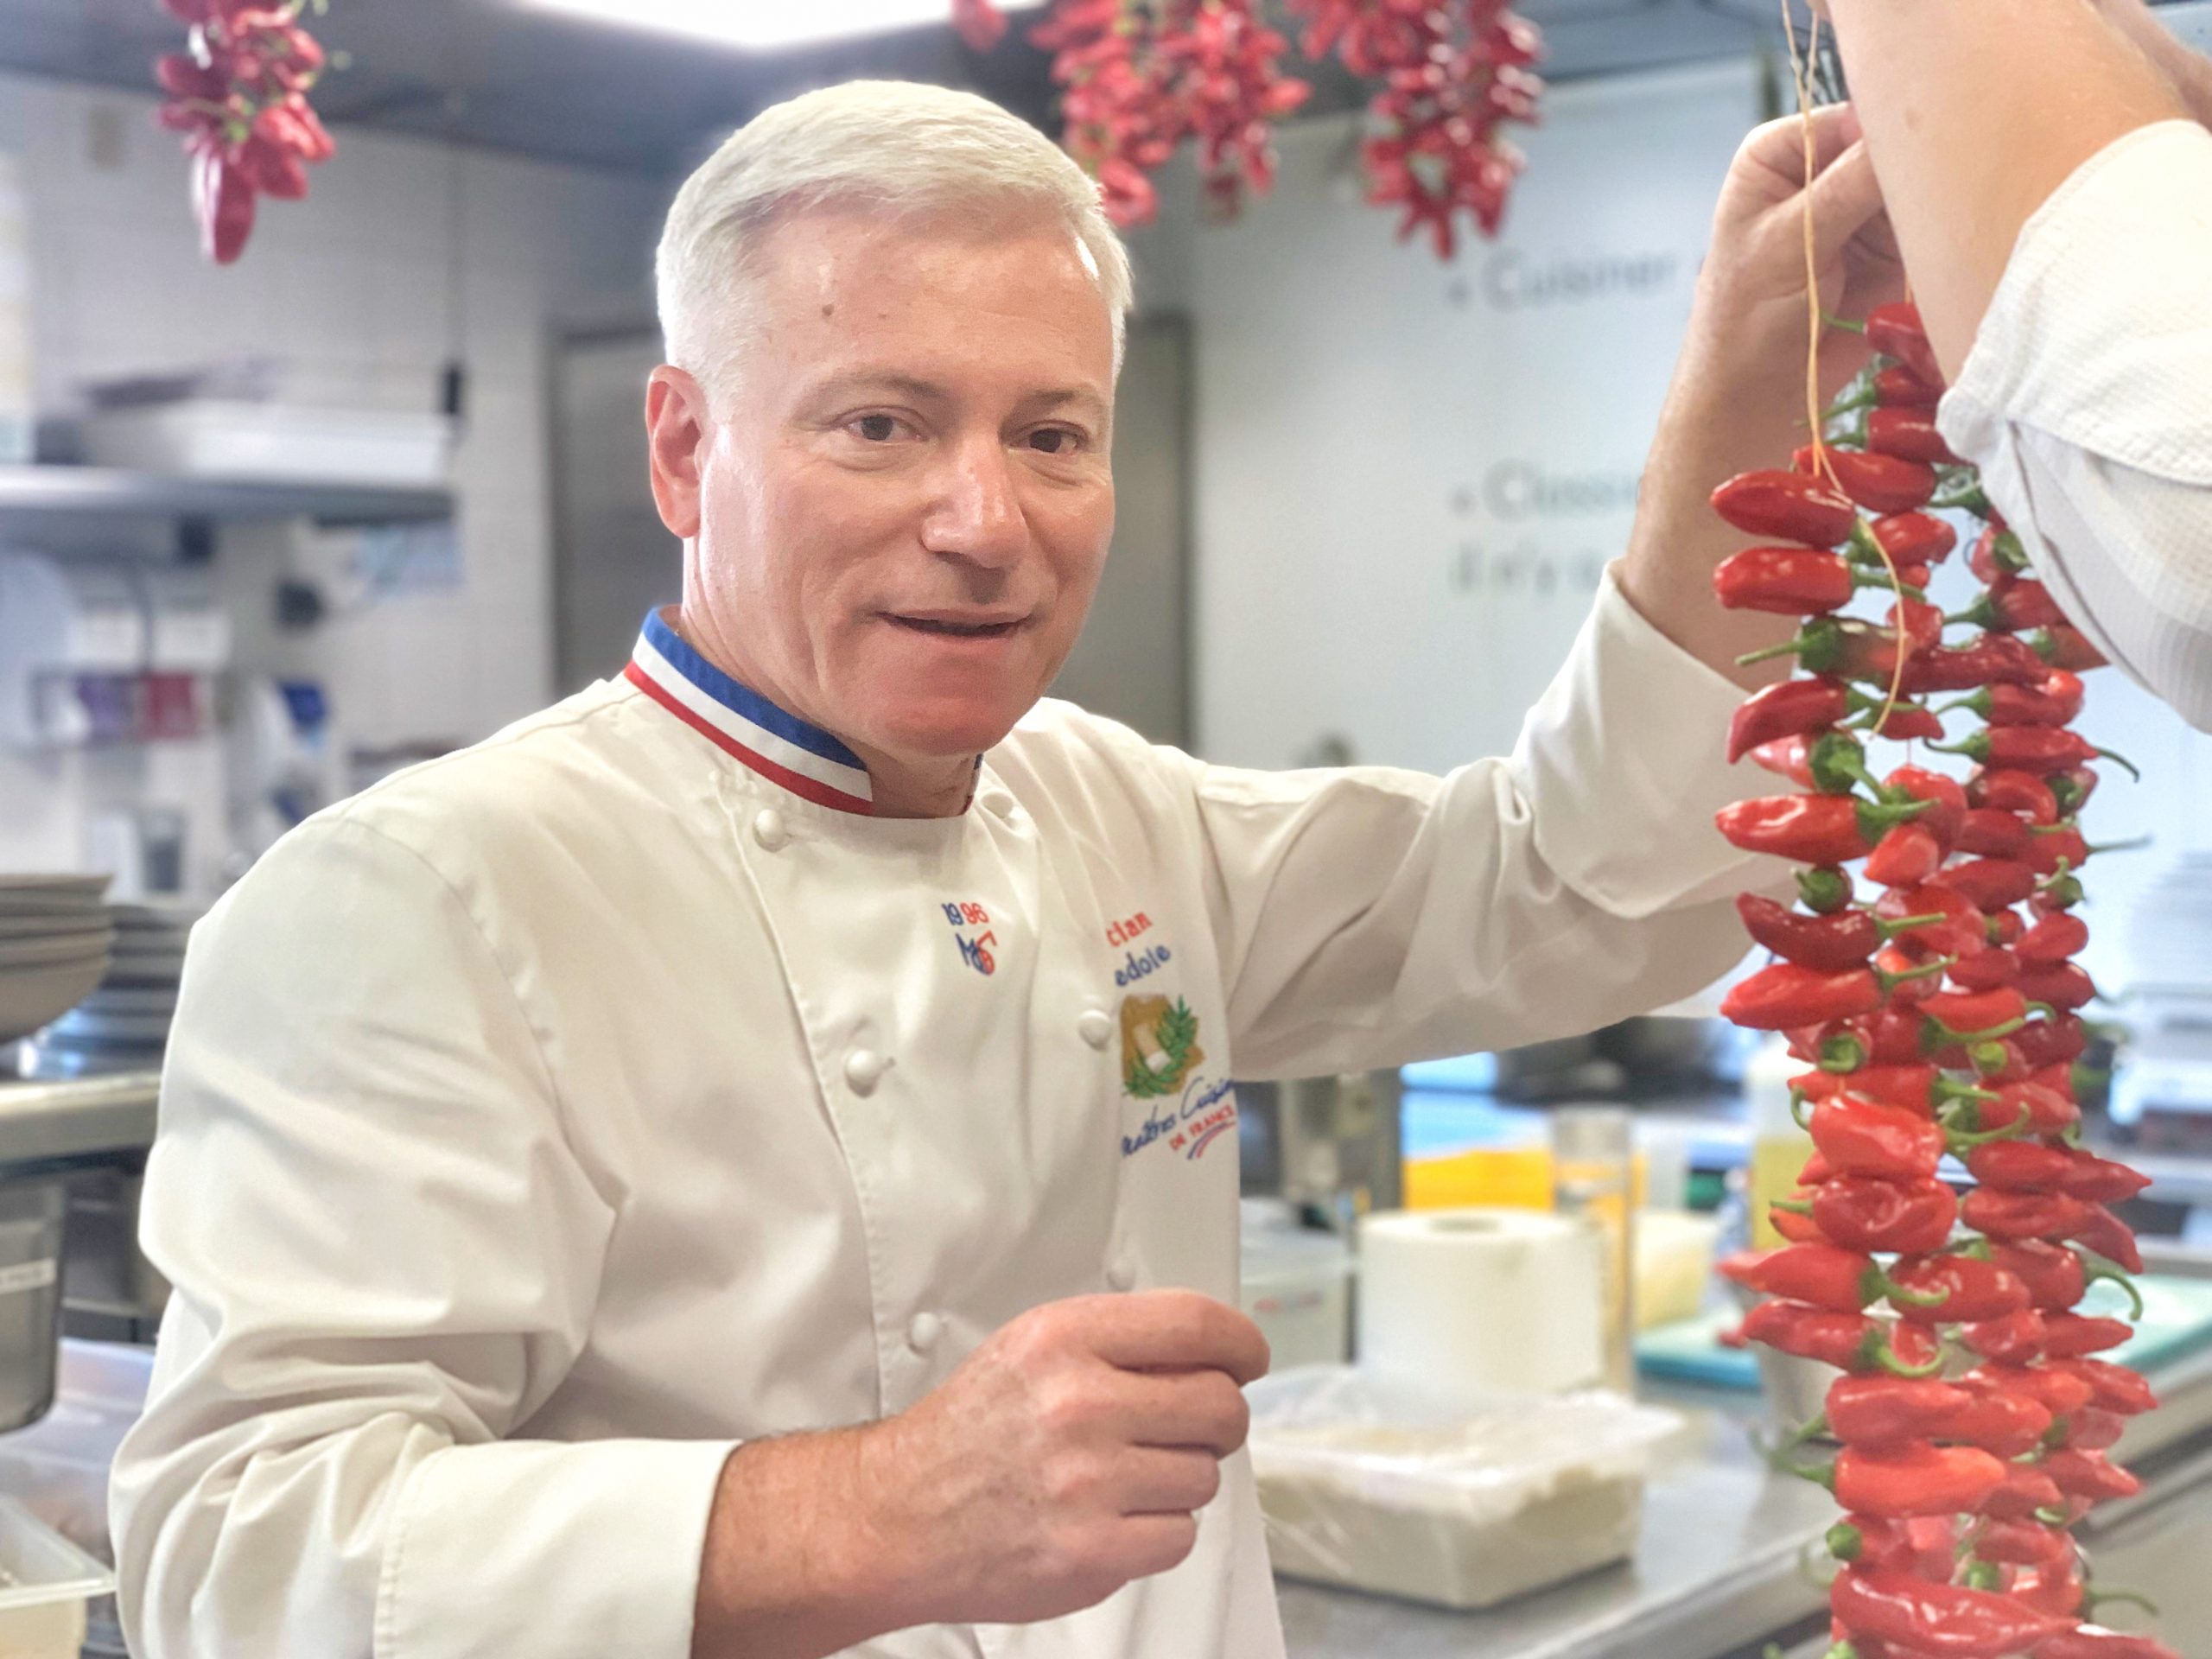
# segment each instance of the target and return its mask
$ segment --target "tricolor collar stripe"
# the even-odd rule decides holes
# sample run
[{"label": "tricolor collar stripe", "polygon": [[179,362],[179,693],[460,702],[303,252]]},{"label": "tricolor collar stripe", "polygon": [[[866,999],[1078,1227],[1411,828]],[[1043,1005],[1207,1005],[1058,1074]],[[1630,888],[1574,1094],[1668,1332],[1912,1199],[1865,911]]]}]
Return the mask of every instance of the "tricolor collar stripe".
[{"label": "tricolor collar stripe", "polygon": [[[755,772],[805,799],[832,808],[865,815],[873,813],[872,788],[866,768],[836,740],[794,719],[707,665],[677,639],[683,657],[711,674],[717,683],[712,690],[683,670],[655,639],[656,631],[675,637],[656,616],[639,639],[625,677],[650,697]],[[716,693],[726,690],[742,694],[742,708]],[[774,715],[774,728],[755,716],[762,709]],[[842,760],[821,753],[825,747],[835,750]],[[809,740],[805,744],[792,740],[801,733]]]},{"label": "tricolor collar stripe", "polygon": [[660,612],[648,615],[641,632],[640,651],[649,648],[663,665],[747,725],[845,770],[864,773],[866,768],[858,757],[836,737],[798,719],[709,664],[683,639]]}]

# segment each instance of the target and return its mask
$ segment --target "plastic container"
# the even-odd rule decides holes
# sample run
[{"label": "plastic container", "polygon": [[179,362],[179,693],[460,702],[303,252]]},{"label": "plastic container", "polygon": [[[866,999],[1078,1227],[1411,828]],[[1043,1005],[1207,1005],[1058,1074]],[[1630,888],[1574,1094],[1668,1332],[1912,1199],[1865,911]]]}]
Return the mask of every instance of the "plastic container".
[{"label": "plastic container", "polygon": [[113,1577],[107,1568],[43,1523],[12,1498],[0,1497],[0,1654],[10,1659],[77,1659],[88,1633],[88,1603],[113,1591]]},{"label": "plastic container", "polygon": [[1758,1050],[1746,1068],[1744,1088],[1751,1121],[1752,1139],[1747,1175],[1747,1198],[1751,1246],[1762,1249],[1777,1248],[1785,1242],[1772,1225],[1769,1205],[1796,1190],[1799,1176],[1814,1149],[1810,1137],[1792,1117],[1789,1079],[1807,1069],[1789,1055],[1786,1045],[1777,1038]]},{"label": "plastic container", "polygon": [[451,424],[441,415],[389,410],[333,409],[200,397],[170,404],[99,411],[83,423],[86,454],[96,465],[155,474],[433,487],[446,482]]},{"label": "plastic container", "polygon": [[1638,1213],[1635,1226],[1635,1308],[1639,1332],[1696,1317],[1703,1308],[1714,1264],[1721,1224],[1715,1217],[1678,1211],[1649,1210]]},{"label": "plastic container", "polygon": [[1498,1395],[1479,1405],[1447,1407],[1349,1367],[1279,1373],[1251,1386],[1251,1453],[1274,1568],[1282,1574],[1465,1610],[1488,1607],[1630,1556],[1639,1533],[1647,1466],[1653,1450],[1681,1427],[1675,1415],[1599,1392],[1554,1396]]},{"label": "plastic container", "polygon": [[0,1431],[16,1429],[35,1421],[47,1411],[54,1397],[60,1330],[61,1262],[67,1211],[67,1186],[59,1177],[0,1183]]},{"label": "plastic container", "polygon": [[1348,1245],[1333,1235],[1300,1228],[1283,1206],[1248,1200],[1243,1205],[1241,1306],[1269,1340],[1274,1370],[1342,1363],[1347,1357],[1349,1340],[1349,1282],[1353,1266]]}]

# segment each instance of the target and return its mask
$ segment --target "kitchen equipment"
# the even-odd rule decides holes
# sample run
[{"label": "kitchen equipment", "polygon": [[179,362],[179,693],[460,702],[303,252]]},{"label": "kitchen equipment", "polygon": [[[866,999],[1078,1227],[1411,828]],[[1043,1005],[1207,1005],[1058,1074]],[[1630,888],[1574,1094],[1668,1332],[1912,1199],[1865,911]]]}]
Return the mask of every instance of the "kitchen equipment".
[{"label": "kitchen equipment", "polygon": [[1554,1208],[1561,1216],[1580,1221],[1598,1232],[1603,1252],[1603,1382],[1617,1393],[1634,1392],[1634,1257],[1632,1205],[1633,1140],[1630,1113],[1616,1107],[1583,1106],[1559,1108],[1552,1120]]},{"label": "kitchen equipment", "polygon": [[1678,1418],[1605,1395],[1465,1396],[1450,1402],[1352,1368],[1314,1368],[1265,1377],[1247,1390],[1253,1413],[1249,1444],[1274,1567],[1280,1573],[1465,1609],[1487,1607],[1630,1555],[1637,1537],[1647,1463],[1653,1449],[1679,1429]]},{"label": "kitchen equipment", "polygon": [[96,410],[82,422],[86,457],[95,465],[167,475],[211,475],[228,478],[432,487],[447,481],[452,423],[442,414],[365,409],[336,409],[211,397],[195,397],[171,403]]},{"label": "kitchen equipment", "polygon": [[68,1010],[97,985],[105,972],[113,931],[99,902],[105,877],[70,875],[0,875],[0,1045],[10,1044]]},{"label": "kitchen equipment", "polygon": [[48,1079],[159,1069],[175,1007],[189,930],[201,909],[184,903],[130,903],[107,906],[115,937],[104,976],[40,1033],[29,1052],[29,1075]]},{"label": "kitchen equipment", "polygon": [[1467,1210],[1372,1214],[1359,1227],[1360,1281],[1355,1351],[1361,1366],[1382,1378],[1447,1402],[1458,1396],[1484,1397],[1499,1390],[1530,1393],[1563,1392],[1592,1386],[1603,1374],[1604,1269],[1600,1236],[1581,1222],[1520,1210]]},{"label": "kitchen equipment", "polygon": [[10,1659],[77,1659],[87,1633],[89,1602],[112,1592],[114,1578],[110,1571],[39,1520],[12,1497],[0,1497],[0,1652]]},{"label": "kitchen equipment", "polygon": [[1290,1206],[1274,1201],[1247,1199],[1241,1205],[1241,1306],[1268,1338],[1275,1370],[1319,1363],[1340,1363],[1347,1357],[1351,1255],[1344,1241],[1333,1234],[1300,1226]]},{"label": "kitchen equipment", "polygon": [[67,1204],[66,1185],[60,1177],[48,1176],[0,1182],[0,1433],[20,1427],[41,1416],[53,1399],[60,1329],[60,1272]]}]

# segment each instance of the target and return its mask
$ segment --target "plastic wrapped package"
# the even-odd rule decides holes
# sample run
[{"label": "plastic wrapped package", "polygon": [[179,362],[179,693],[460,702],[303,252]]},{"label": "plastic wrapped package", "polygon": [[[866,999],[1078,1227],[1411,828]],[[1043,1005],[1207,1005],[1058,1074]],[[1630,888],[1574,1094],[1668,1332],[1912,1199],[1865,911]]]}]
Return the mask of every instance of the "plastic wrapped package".
[{"label": "plastic wrapped package", "polygon": [[112,1573],[10,1499],[0,1497],[0,1652],[11,1659],[76,1659],[87,1635],[87,1603],[113,1589]]},{"label": "plastic wrapped package", "polygon": [[1251,1452],[1274,1566],[1281,1574],[1464,1609],[1484,1608],[1630,1556],[1638,1535],[1647,1465],[1653,1451],[1681,1427],[1676,1415],[1599,1392],[1543,1396],[1510,1395],[1446,1405],[1350,1367],[1316,1367],[1281,1373],[1251,1386]]}]

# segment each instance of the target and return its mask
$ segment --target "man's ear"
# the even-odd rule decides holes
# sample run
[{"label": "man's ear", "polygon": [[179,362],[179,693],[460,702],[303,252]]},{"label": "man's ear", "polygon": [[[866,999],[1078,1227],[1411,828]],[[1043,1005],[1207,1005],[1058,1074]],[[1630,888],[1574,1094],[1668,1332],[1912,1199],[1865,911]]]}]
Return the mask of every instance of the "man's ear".
[{"label": "man's ear", "polygon": [[652,488],[661,519],[672,534],[686,541],[696,535],[701,519],[700,499],[707,448],[712,439],[712,423],[705,393],[690,372],[666,364],[655,368],[649,379],[645,410]]}]

